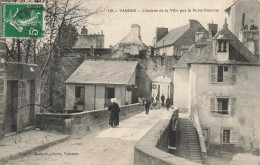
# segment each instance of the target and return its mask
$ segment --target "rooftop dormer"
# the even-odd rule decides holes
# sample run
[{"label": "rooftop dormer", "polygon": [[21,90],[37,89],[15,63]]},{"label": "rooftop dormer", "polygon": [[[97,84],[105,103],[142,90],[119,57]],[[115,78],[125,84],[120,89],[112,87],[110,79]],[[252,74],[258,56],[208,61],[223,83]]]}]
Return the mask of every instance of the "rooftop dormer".
[{"label": "rooftop dormer", "polygon": [[229,59],[229,40],[225,39],[217,39],[216,42],[216,60],[219,61],[228,61]]},{"label": "rooftop dormer", "polygon": [[[215,57],[217,61],[224,62],[229,61],[229,38],[227,38],[224,34],[218,33],[217,34],[214,38],[215,53]],[[225,19],[225,25],[224,23],[222,31],[223,30],[228,29],[228,25]]]}]

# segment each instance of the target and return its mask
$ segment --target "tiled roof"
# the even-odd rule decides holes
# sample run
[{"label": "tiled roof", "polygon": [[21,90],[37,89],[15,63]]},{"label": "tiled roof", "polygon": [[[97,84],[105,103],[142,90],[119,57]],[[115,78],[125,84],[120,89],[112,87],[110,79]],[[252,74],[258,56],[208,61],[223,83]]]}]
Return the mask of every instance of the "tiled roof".
[{"label": "tiled roof", "polygon": [[[230,45],[237,53],[231,55],[239,57],[234,59],[226,62],[222,62],[222,63],[229,64],[257,64],[259,63],[259,59],[250,52],[237,38],[227,27],[225,27],[219,31],[212,40],[209,40],[209,39],[205,42],[205,46],[200,46],[202,47],[197,48],[195,44],[188,50],[188,52],[183,55],[177,64],[176,67],[187,67],[189,63],[220,63],[215,59],[213,51],[213,42],[215,39],[224,38],[229,40]],[[234,60],[237,59],[239,60]]]},{"label": "tiled roof", "polygon": [[132,77],[137,65],[137,61],[89,61],[85,60],[76,70],[65,82],[66,83],[73,83],[92,84],[128,84],[131,78]]},{"label": "tiled roof", "polygon": [[190,25],[188,24],[183,26],[170,30],[167,34],[167,35],[163,37],[160,41],[157,42],[157,47],[160,47],[169,45],[173,44],[178,38],[180,38],[188,29],[189,31]]}]

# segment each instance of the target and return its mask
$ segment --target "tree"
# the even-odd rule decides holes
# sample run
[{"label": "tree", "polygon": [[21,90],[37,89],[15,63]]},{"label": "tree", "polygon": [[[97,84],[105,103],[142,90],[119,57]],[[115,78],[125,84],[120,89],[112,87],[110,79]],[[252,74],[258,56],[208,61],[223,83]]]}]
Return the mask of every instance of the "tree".
[{"label": "tree", "polygon": [[[89,19],[95,16],[100,16],[105,9],[104,5],[99,5],[93,0],[62,0],[64,1],[56,0],[42,0],[41,2],[45,4],[44,10],[45,12],[45,29],[43,32],[45,38],[36,38],[22,39],[18,38],[9,40],[7,46],[7,54],[6,61],[10,62],[14,62],[33,63],[35,54],[37,54],[37,57],[44,59],[43,64],[37,63],[41,66],[42,88],[42,99],[47,101],[43,102],[44,106],[53,106],[53,96],[55,92],[55,83],[61,80],[55,80],[55,76],[56,76],[60,66],[60,60],[63,56],[67,54],[74,45],[76,41],[77,35],[77,27],[82,25],[93,24]],[[42,49],[43,43],[47,44],[48,49],[43,51]]]},{"label": "tree", "polygon": [[[59,74],[61,66],[61,58],[69,52],[70,50],[75,44],[77,40],[77,29],[72,25],[71,24],[67,25],[65,24],[62,28],[61,30],[60,41],[57,45],[53,52],[53,56],[52,60],[49,65],[50,67],[49,77],[50,81],[49,88],[49,101],[50,105],[53,105],[55,98],[56,100],[56,104],[59,104],[59,100],[60,98],[63,99],[62,97],[58,97],[54,98],[55,93],[59,94],[63,89],[61,84],[64,83],[65,80],[61,82],[60,81],[64,79],[59,75]],[[60,106],[55,106],[58,107]]]},{"label": "tree", "polygon": [[43,55],[48,53],[48,55],[42,69],[41,76],[43,80],[43,89],[45,89],[46,83],[49,84],[48,93],[48,106],[54,106],[55,82],[60,81],[55,79],[59,66],[60,59],[69,52],[70,49],[75,45],[77,34],[76,26],[80,25],[83,22],[88,23],[88,18],[92,16],[99,15],[105,8],[102,6],[98,6],[94,7],[90,10],[85,8],[84,5],[91,6],[91,1],[74,1],[68,1],[70,0],[62,1],[55,1],[57,0],[49,1],[45,1],[46,21],[46,36],[45,40],[49,43],[49,49],[47,52],[43,52]]}]

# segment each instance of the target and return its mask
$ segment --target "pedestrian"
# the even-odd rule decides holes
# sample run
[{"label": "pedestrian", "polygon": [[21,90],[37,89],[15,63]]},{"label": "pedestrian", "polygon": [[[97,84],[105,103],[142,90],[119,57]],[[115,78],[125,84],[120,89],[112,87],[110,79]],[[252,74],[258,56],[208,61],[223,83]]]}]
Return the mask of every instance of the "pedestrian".
[{"label": "pedestrian", "polygon": [[171,101],[169,97],[166,99],[166,105],[168,112],[171,105]]},{"label": "pedestrian", "polygon": [[156,107],[157,105],[156,109],[158,109],[159,108],[160,110],[160,100],[159,102],[160,98],[159,100],[159,94],[157,94],[156,99]]},{"label": "pedestrian", "polygon": [[117,99],[115,98],[111,98],[110,101],[111,101],[111,105],[109,105],[108,109],[110,113],[109,116],[109,125],[111,125],[111,127],[115,127],[119,125],[119,114],[120,110],[119,106],[116,102]]},{"label": "pedestrian", "polygon": [[151,100],[151,106],[152,104],[151,109],[155,109],[155,107],[153,105],[155,101],[154,102],[154,97],[152,95]]},{"label": "pedestrian", "polygon": [[150,114],[149,113],[150,105],[151,105],[151,101],[149,97],[146,97],[145,102],[144,101],[145,105],[146,115]]},{"label": "pedestrian", "polygon": [[162,105],[163,107],[164,105],[164,103],[165,97],[163,93],[161,97]]}]

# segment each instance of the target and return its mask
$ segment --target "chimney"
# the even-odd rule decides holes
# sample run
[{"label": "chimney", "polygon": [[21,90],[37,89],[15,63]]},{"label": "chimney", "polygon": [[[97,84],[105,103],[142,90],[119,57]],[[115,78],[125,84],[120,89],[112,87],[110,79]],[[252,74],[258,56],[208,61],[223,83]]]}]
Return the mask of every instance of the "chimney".
[{"label": "chimney", "polygon": [[168,28],[161,27],[157,27],[156,30],[156,42],[160,41],[163,37],[167,35],[168,31]]},{"label": "chimney", "polygon": [[88,31],[84,25],[81,29],[81,34],[84,35],[88,35]]},{"label": "chimney", "polygon": [[197,22],[197,20],[193,20],[191,19],[189,20],[190,26],[190,28],[194,27]]},{"label": "chimney", "polygon": [[225,18],[225,22],[223,26],[223,28],[228,28],[227,19],[228,18]]},{"label": "chimney", "polygon": [[258,57],[259,57],[259,31],[257,26],[253,25],[250,26],[250,30],[248,30],[248,26],[246,25],[244,25],[245,28],[240,31],[239,33],[239,37],[240,43],[241,41],[244,45],[244,46],[248,48],[248,50],[249,50]]},{"label": "chimney", "polygon": [[242,25],[241,30],[244,30],[245,22],[245,13],[243,13],[242,16]]},{"label": "chimney", "polygon": [[212,33],[212,37],[214,37],[218,30],[218,24],[214,24],[212,20],[212,23],[208,24],[208,31]]},{"label": "chimney", "polygon": [[137,24],[132,24],[131,29],[131,33],[133,33],[133,34],[138,36],[139,39],[141,39],[141,37],[140,33],[141,27]]}]

